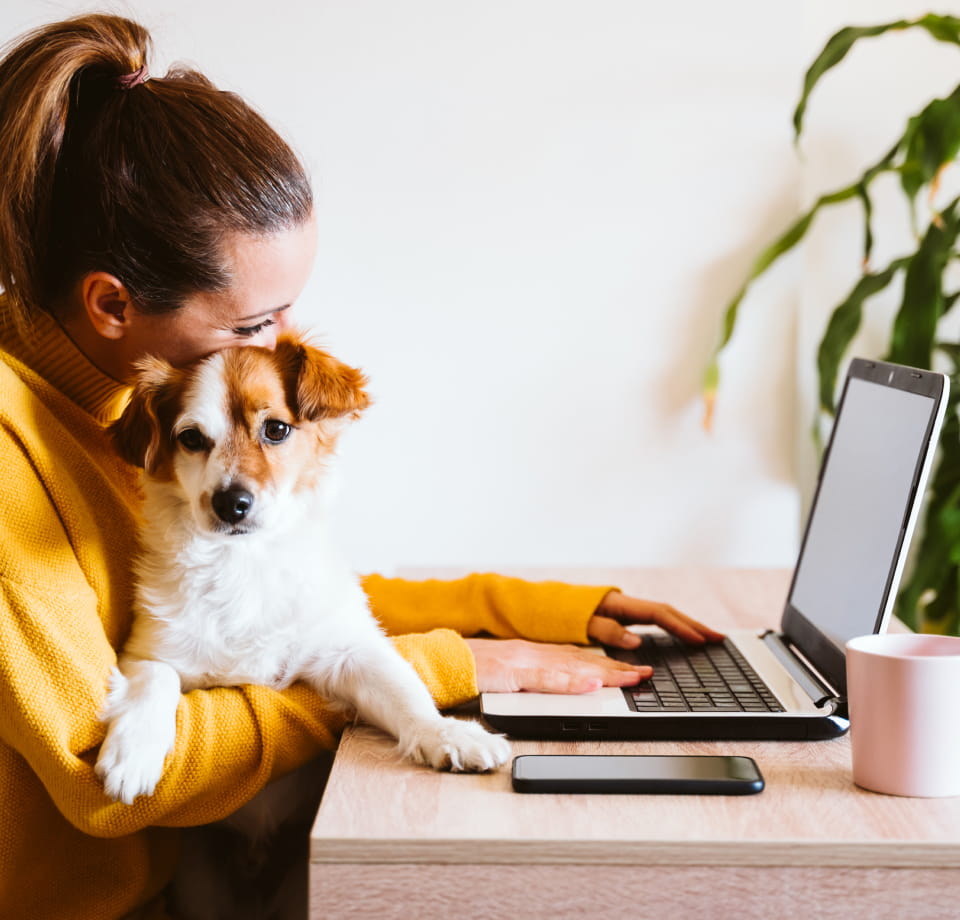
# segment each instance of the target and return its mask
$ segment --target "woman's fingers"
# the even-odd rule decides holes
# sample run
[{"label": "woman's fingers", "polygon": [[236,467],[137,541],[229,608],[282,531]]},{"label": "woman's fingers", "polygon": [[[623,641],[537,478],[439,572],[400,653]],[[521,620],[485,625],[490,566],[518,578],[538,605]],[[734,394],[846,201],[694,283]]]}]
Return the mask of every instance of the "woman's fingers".
[{"label": "woman's fingers", "polygon": [[511,692],[524,691],[554,693],[581,693],[594,691],[604,686],[621,687],[634,685],[652,676],[652,668],[627,664],[576,646],[549,644],[515,640],[466,639],[476,661],[478,688],[483,692]]},{"label": "woman's fingers", "polygon": [[618,621],[602,615],[595,615],[588,623],[588,633],[589,637],[600,644],[627,649],[637,648],[641,643],[641,637],[627,629]]},{"label": "woman's fingers", "polygon": [[[597,609],[594,619],[601,617],[612,619],[623,625],[636,624],[654,624],[676,635],[684,641],[694,644],[723,641],[724,635],[665,603],[636,598],[614,591],[607,594]],[[631,647],[626,644],[620,647]]]}]

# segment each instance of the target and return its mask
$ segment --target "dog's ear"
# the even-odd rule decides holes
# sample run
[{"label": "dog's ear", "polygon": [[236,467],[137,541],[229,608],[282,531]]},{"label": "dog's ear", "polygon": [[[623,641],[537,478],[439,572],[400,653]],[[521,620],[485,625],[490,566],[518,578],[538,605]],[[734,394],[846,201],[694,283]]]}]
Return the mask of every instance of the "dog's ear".
[{"label": "dog's ear", "polygon": [[307,343],[295,333],[288,333],[278,338],[275,353],[287,383],[287,396],[289,404],[298,417],[313,421],[325,418],[357,417],[371,402],[365,387],[368,379],[361,371],[340,361],[321,349]]},{"label": "dog's ear", "polygon": [[117,452],[127,463],[144,469],[149,473],[155,469],[159,449],[162,443],[163,429],[160,416],[161,406],[169,394],[175,371],[169,363],[159,358],[147,357],[137,363],[134,385],[130,401],[122,414],[110,427],[109,431]]}]

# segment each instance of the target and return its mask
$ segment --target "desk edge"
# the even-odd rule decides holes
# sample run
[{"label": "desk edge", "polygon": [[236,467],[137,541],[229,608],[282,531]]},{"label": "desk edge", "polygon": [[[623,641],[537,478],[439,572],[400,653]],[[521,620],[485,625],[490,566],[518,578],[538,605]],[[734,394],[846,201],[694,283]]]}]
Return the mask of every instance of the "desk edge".
[{"label": "desk edge", "polygon": [[576,864],[690,866],[864,867],[952,869],[960,868],[960,845],[888,840],[881,843],[754,841],[721,840],[706,842],[674,841],[608,841],[570,840],[566,841],[474,839],[444,840],[442,844],[398,839],[360,840],[315,839],[311,841],[311,864],[446,864],[450,865],[483,864],[572,865]]}]

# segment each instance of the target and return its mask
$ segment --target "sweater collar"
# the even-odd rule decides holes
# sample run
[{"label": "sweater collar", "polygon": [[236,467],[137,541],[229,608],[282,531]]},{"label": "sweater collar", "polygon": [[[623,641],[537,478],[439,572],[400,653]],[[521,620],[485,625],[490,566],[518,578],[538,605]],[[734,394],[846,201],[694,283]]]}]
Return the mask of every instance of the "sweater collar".
[{"label": "sweater collar", "polygon": [[106,424],[118,418],[129,399],[130,387],[110,377],[97,368],[76,346],[56,320],[45,312],[38,312],[32,320],[29,332],[22,337],[6,323],[7,329],[0,329],[0,346],[25,364],[37,374],[102,424]]}]

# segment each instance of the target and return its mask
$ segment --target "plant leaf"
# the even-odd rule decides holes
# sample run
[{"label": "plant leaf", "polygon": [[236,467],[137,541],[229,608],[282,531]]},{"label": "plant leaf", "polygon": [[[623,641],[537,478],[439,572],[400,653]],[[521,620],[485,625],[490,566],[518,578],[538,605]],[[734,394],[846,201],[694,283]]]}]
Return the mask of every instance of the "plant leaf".
[{"label": "plant leaf", "polygon": [[857,41],[863,38],[874,37],[892,30],[900,30],[910,27],[912,23],[906,20],[899,20],[886,24],[868,27],[846,27],[841,29],[831,37],[807,71],[804,78],[802,94],[794,113],[793,120],[796,139],[802,132],[802,124],[810,94],[822,76],[842,61]]},{"label": "plant leaf", "polygon": [[931,36],[940,41],[960,45],[960,18],[948,15],[928,14],[917,20],[912,24],[926,29]]},{"label": "plant leaf", "polygon": [[860,194],[861,184],[859,180],[851,186],[821,196],[810,210],[793,223],[782,235],[763,251],[754,262],[746,281],[724,311],[720,337],[704,375],[702,389],[707,405],[704,427],[710,429],[710,417],[719,379],[719,355],[730,340],[736,324],[739,307],[753,280],[763,273],[781,256],[792,249],[805,235],[818,211],[822,207],[854,198]]},{"label": "plant leaf", "polygon": [[955,489],[951,494],[931,498],[922,528],[922,537],[915,561],[915,567],[899,592],[896,604],[896,615],[915,630],[956,633],[958,622],[958,587],[960,583],[960,552],[960,491]]},{"label": "plant leaf", "polygon": [[945,297],[944,303],[944,307],[942,316],[946,315],[952,308],[960,298],[960,291],[959,291]]},{"label": "plant leaf", "polygon": [[729,341],[736,325],[739,307],[753,280],[767,270],[771,264],[795,246],[805,235],[818,211],[824,207],[859,197],[864,206],[865,228],[865,252],[868,258],[872,243],[870,224],[872,208],[868,192],[869,183],[882,172],[896,170],[893,162],[900,148],[900,141],[872,166],[852,185],[821,196],[809,210],[792,224],[785,233],[764,250],[755,261],[746,281],[725,309],[718,343],[714,350],[704,375],[702,386],[705,403],[704,428],[709,431],[711,427],[713,409],[719,382],[719,356]]},{"label": "plant leaf", "polygon": [[925,29],[935,40],[960,45],[960,18],[935,14],[928,14],[913,21],[899,20],[881,25],[865,27],[844,27],[831,37],[805,74],[801,97],[795,110],[793,118],[796,140],[800,136],[809,96],[823,75],[842,61],[857,41],[864,38],[876,37],[890,31],[898,31],[915,27]]},{"label": "plant leaf", "polygon": [[872,254],[873,245],[874,239],[872,229],[872,200],[869,194],[868,181],[864,176],[858,185],[858,196],[861,200],[863,206],[864,216],[864,250],[862,262],[865,270],[869,264]]},{"label": "plant leaf", "polygon": [[[938,342],[936,348],[948,356],[954,364],[955,369],[960,367],[960,343],[946,342]],[[948,300],[955,300],[959,295],[954,293]]]},{"label": "plant leaf", "polygon": [[956,199],[940,214],[940,220],[931,222],[906,272],[902,303],[894,320],[887,360],[923,368],[930,368],[937,325],[947,305],[942,286],[942,274],[953,253],[960,230],[957,208],[960,199]]},{"label": "plant leaf", "polygon": [[909,266],[912,257],[905,257],[894,261],[880,272],[865,275],[860,278],[846,299],[837,306],[832,313],[819,346],[817,357],[820,391],[820,408],[833,415],[835,409],[835,393],[839,367],[850,343],[860,327],[864,302],[887,287],[897,272]]},{"label": "plant leaf", "polygon": [[899,168],[901,183],[913,209],[916,196],[921,188],[933,182],[944,164],[954,161],[960,149],[960,85],[948,97],[931,100],[917,115],[910,118],[901,141],[904,152],[904,160]]}]

